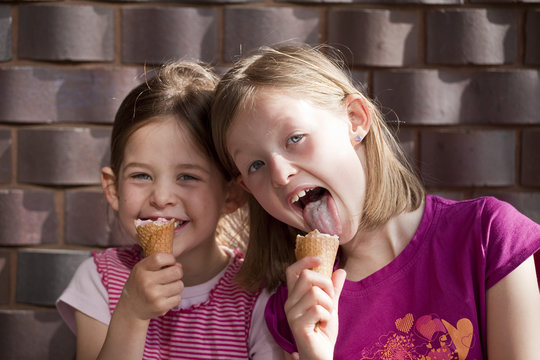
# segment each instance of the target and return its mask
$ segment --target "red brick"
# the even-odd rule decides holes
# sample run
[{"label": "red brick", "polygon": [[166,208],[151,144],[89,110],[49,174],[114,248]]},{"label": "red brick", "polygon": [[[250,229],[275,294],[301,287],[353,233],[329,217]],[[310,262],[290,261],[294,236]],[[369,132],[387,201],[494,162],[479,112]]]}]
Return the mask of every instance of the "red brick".
[{"label": "red brick", "polygon": [[12,56],[12,24],[11,7],[8,5],[0,5],[0,61],[7,61],[11,60]]},{"label": "red brick", "polygon": [[74,122],[107,123],[112,124],[115,113],[122,100],[132,88],[144,80],[136,77],[141,73],[141,69],[124,67],[108,68],[84,69],[41,67],[25,67],[13,67],[0,69],[0,120],[8,122],[33,123]]},{"label": "red brick", "polygon": [[418,31],[420,17],[418,11],[359,9],[330,9],[328,16],[328,43],[342,49],[349,63],[357,65],[378,66],[397,66],[412,65],[418,62]]},{"label": "red brick", "polygon": [[20,246],[53,243],[58,242],[58,222],[55,210],[54,192],[47,190],[21,190],[15,189],[7,190],[0,190],[0,245],[5,246],[16,245]]},{"label": "red brick", "polygon": [[20,303],[47,306],[54,306],[56,300],[67,286],[76,270],[80,264],[91,255],[90,251],[73,250],[33,249],[22,249],[18,251],[17,270],[17,278],[16,301]]},{"label": "red brick", "polygon": [[124,237],[124,233],[119,229],[119,225],[116,219],[116,214],[113,209],[109,206],[102,191],[95,191],[73,190],[66,192],[65,200],[66,208],[65,212],[66,226],[65,238],[67,243],[88,246],[102,246],[100,247],[127,245],[134,242]]},{"label": "red brick", "polygon": [[528,130],[524,130],[522,137],[521,162],[521,181],[523,185],[530,186],[540,186],[540,129],[530,129]]},{"label": "red brick", "polygon": [[8,304],[10,300],[11,284],[10,285],[11,273],[11,259],[10,261],[11,256],[10,252],[0,250],[0,305]]},{"label": "red brick", "polygon": [[421,132],[421,156],[420,160],[422,177],[426,186],[509,186],[514,184],[515,178],[515,132],[504,130],[444,131],[426,130]]},{"label": "red brick", "polygon": [[2,309],[0,312],[0,349],[2,349],[2,359],[7,360],[14,360],[75,359],[75,337],[55,310],[16,310]]},{"label": "red brick", "polygon": [[540,94],[540,81],[539,70],[513,70],[465,71],[420,69],[415,70],[375,71],[373,79],[373,93],[382,105],[394,111],[397,117],[402,121],[413,124],[429,124],[433,125],[448,124],[529,124],[540,123],[540,102],[533,94]]},{"label": "red brick", "polygon": [[517,53],[517,11],[490,9],[459,9],[453,10],[447,9],[428,12],[427,17],[427,62],[433,64],[470,64],[493,65],[512,63],[516,61]]},{"label": "red brick", "polygon": [[9,183],[11,180],[11,169],[12,165],[11,160],[12,148],[12,144],[11,131],[6,129],[0,129],[0,183]]},{"label": "red brick", "polygon": [[285,42],[302,42],[314,45],[319,42],[319,11],[314,8],[264,7],[258,8],[230,8],[226,7],[224,11],[224,61],[233,61],[245,53],[264,45],[272,45]]},{"label": "red brick", "polygon": [[28,59],[58,61],[68,60],[73,61],[112,61],[114,57],[114,11],[111,7],[75,5],[32,5],[19,5],[19,57]]},{"label": "red brick", "polygon": [[217,17],[217,10],[210,8],[185,8],[157,7],[155,8],[124,8],[122,12],[123,56],[123,61],[128,63],[157,64],[177,59],[201,60],[205,62],[212,62],[216,60],[218,50]]},{"label": "red brick", "polygon": [[18,131],[18,182],[47,185],[59,185],[64,184],[71,185],[100,184],[100,169],[108,164],[109,158],[108,152],[109,146],[110,129],[99,128],[95,129],[87,128],[71,128],[26,129]]},{"label": "red brick", "polygon": [[525,63],[532,65],[540,65],[540,43],[539,39],[540,29],[540,9],[532,9],[526,12],[526,22],[525,35],[526,39],[525,48]]}]

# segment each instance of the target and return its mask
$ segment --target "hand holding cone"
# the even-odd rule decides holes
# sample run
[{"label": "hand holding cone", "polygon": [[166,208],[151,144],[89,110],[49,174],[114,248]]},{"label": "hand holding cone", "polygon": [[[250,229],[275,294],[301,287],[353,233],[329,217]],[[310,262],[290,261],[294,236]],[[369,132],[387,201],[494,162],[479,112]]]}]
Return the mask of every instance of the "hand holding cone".
[{"label": "hand holding cone", "polygon": [[[322,263],[318,266],[312,269],[312,270],[331,278],[335,261],[335,259],[339,245],[339,236],[320,233],[316,228],[305,236],[297,235],[296,240],[295,256],[297,260],[301,259],[308,256],[316,256],[322,258]],[[319,329],[319,323],[316,323],[314,329],[316,333]]]},{"label": "hand holding cone", "polygon": [[135,223],[136,229],[139,239],[140,244],[144,250],[146,257],[158,252],[165,253],[172,253],[174,234],[174,230],[176,226],[176,220],[172,219],[168,220],[164,218],[160,218],[154,221],[150,220],[136,220]]}]

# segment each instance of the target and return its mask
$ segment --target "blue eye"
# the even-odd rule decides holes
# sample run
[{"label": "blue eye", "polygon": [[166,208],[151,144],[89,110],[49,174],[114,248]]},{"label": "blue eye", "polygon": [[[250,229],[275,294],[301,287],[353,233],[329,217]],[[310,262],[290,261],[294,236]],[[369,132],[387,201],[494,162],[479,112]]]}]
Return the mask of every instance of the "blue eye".
[{"label": "blue eye", "polygon": [[248,173],[249,171],[249,173],[257,171],[258,169],[264,165],[264,162],[259,160],[255,161],[249,166]]},{"label": "blue eye", "polygon": [[135,179],[144,180],[151,180],[151,178],[148,174],[142,173],[138,173],[140,174],[133,174],[131,177]]},{"label": "blue eye", "polygon": [[299,134],[301,135],[296,135],[292,136],[288,139],[287,144],[295,144],[299,142],[303,139],[304,135],[303,135]]}]

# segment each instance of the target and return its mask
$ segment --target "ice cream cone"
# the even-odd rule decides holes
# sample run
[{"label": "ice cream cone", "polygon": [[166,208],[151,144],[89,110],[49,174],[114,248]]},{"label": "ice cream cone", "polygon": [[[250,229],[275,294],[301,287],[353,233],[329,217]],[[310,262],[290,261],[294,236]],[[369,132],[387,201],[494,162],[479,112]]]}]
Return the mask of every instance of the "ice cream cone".
[{"label": "ice cream cone", "polygon": [[172,219],[168,220],[163,218],[160,218],[155,221],[147,220],[136,220],[136,229],[139,239],[140,244],[144,251],[146,256],[156,253],[172,253],[174,235],[174,231],[176,224],[176,220]]},{"label": "ice cream cone", "polygon": [[320,233],[318,230],[314,230],[305,236],[297,235],[295,253],[297,261],[306,256],[319,256],[322,260],[322,264],[312,270],[328,276],[330,278],[333,272],[333,268],[339,244],[339,236]]}]

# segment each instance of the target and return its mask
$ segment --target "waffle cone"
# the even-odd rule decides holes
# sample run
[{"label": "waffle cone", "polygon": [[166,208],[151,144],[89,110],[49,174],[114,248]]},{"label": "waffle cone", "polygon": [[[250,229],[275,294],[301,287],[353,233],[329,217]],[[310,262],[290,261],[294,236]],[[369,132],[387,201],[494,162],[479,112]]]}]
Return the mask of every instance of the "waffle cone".
[{"label": "waffle cone", "polygon": [[325,234],[320,233],[318,230],[314,230],[305,236],[297,235],[295,253],[297,261],[306,256],[317,256],[322,259],[322,263],[318,267],[311,269],[329,277],[331,277],[333,272],[333,268],[339,244],[338,236]]},{"label": "waffle cone", "polygon": [[136,228],[140,243],[147,257],[155,253],[172,253],[175,225],[175,221],[172,220],[164,224],[158,224],[153,222],[137,226]]}]

